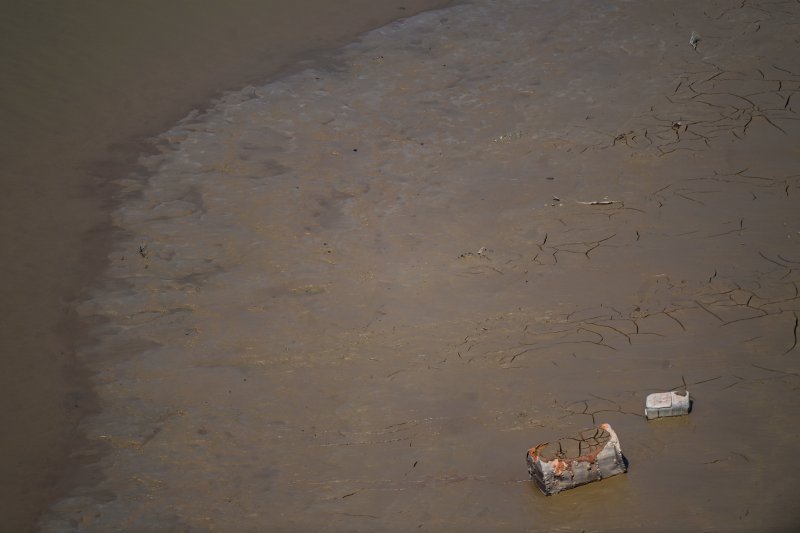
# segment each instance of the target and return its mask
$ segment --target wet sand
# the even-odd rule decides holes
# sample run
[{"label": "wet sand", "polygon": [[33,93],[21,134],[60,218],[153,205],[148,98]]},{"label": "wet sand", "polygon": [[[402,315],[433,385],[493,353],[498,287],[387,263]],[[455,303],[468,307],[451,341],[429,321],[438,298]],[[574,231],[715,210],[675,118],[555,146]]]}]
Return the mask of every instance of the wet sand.
[{"label": "wet sand", "polygon": [[139,2],[4,2],[0,8],[0,42],[5,80],[0,88],[0,159],[3,171],[3,194],[0,198],[0,242],[4,258],[0,270],[0,351],[3,358],[0,421],[4,436],[0,456],[3,475],[0,491],[0,529],[17,531],[30,528],[41,508],[59,492],[69,446],[79,438],[76,422],[96,407],[85,370],[75,356],[76,346],[88,341],[84,326],[73,308],[87,287],[104,268],[111,241],[112,180],[128,173],[143,150],[142,140],[164,131],[194,108],[201,108],[221,92],[292,70],[298,62],[352,41],[363,31],[447,2],[422,0],[378,2],[356,0],[336,2],[217,2],[203,1]]},{"label": "wet sand", "polygon": [[[476,0],[383,27],[342,50],[330,63],[232,92],[153,139],[137,170],[119,178],[109,265],[77,310],[94,340],[78,354],[91,373],[99,409],[81,422],[88,455],[97,455],[75,478],[77,484],[42,517],[42,529],[403,530],[790,530],[798,526],[796,440],[800,303],[799,118],[800,64],[796,51],[800,9],[796,3],[708,3],[485,2]],[[630,472],[549,498],[526,479],[525,450],[603,421],[615,427]],[[642,415],[648,392],[688,387],[695,403],[688,417],[649,422]],[[693,30],[701,36],[696,50],[688,43]]]}]

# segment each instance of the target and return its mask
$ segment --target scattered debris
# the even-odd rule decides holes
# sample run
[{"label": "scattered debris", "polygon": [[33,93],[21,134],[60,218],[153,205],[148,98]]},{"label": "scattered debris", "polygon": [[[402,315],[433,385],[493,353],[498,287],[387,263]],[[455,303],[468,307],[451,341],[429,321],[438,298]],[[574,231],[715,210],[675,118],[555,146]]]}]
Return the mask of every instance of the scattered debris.
[{"label": "scattered debris", "polygon": [[646,401],[645,414],[648,420],[665,417],[679,416],[688,414],[690,409],[691,403],[688,390],[678,392],[674,391],[662,393],[654,393],[647,396]]},{"label": "scattered debris", "polygon": [[529,449],[526,456],[530,476],[545,495],[550,495],[594,481],[627,472],[627,463],[622,453],[617,435],[608,423],[604,423],[595,428],[584,430],[574,437],[564,438],[552,443],[546,442]]},{"label": "scattered debris", "polygon": [[477,257],[488,260],[490,259],[489,254],[492,250],[489,250],[486,246],[482,246],[475,252],[465,252],[459,255],[459,258],[464,259],[477,256]]},{"label": "scattered debris", "polygon": [[696,32],[692,30],[689,42],[690,46],[691,45],[696,52],[698,44],[699,43],[701,39],[700,35]]},{"label": "scattered debris", "polygon": [[616,201],[610,200],[599,200],[595,201],[577,201],[578,204],[587,205],[609,205],[617,203]]},{"label": "scattered debris", "polygon": [[511,143],[517,141],[523,137],[526,133],[519,131],[515,131],[517,132],[512,132],[504,134],[492,140],[493,143]]},{"label": "scattered debris", "polygon": [[627,132],[621,133],[614,137],[612,141],[612,146],[616,146],[617,143],[623,143],[630,146],[629,141],[633,141],[636,136],[633,130]]}]

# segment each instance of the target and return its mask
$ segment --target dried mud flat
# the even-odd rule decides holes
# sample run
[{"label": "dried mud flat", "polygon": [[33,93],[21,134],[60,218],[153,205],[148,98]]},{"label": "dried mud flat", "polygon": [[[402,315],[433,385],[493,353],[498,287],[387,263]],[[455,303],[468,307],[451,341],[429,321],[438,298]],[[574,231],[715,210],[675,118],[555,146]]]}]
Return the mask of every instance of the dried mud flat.
[{"label": "dried mud flat", "polygon": [[[120,232],[105,278],[80,308],[97,341],[82,356],[93,371],[102,411],[82,425],[103,456],[85,467],[86,480],[43,516],[43,529],[541,530],[692,530],[779,529],[797,526],[797,426],[800,289],[800,53],[800,3],[740,2],[603,3],[587,2],[470,2],[387,26],[343,50],[334,65],[228,95],[205,113],[191,116],[153,142],[161,153],[142,158],[143,173],[119,178],[124,200],[114,216]],[[630,465],[629,473],[547,499],[527,478],[524,452],[533,445],[603,422],[613,424]],[[647,393],[687,386],[695,402],[691,416],[647,423],[642,414]],[[693,30],[701,36],[696,50],[688,43]]]}]

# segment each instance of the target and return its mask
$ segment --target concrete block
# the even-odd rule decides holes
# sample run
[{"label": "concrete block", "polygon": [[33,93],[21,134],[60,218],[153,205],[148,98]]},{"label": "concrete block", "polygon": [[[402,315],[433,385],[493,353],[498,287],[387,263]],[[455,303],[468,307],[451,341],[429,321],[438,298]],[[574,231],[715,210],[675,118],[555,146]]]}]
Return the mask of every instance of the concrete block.
[{"label": "concrete block", "polygon": [[688,414],[691,406],[690,396],[688,391],[656,393],[647,396],[646,401],[645,414],[648,420],[659,418],[684,415]]},{"label": "concrete block", "polygon": [[609,424],[602,424],[597,427],[581,431],[578,435],[540,444],[528,450],[526,457],[529,475],[545,495],[550,495],[627,471],[627,463],[622,453],[618,437]]}]

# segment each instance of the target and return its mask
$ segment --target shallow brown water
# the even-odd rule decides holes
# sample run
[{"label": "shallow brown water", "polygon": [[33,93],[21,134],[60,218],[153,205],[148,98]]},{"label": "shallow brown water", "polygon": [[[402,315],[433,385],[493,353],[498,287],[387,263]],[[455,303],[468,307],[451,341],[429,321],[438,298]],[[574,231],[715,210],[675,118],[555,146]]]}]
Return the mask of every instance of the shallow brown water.
[{"label": "shallow brown water", "polygon": [[[798,159],[800,70],[797,49],[798,4],[779,2],[742,7],[739,2],[606,3],[588,2],[485,2],[477,0],[380,29],[337,54],[335,62],[230,93],[203,112],[192,114],[152,140],[136,171],[120,177],[115,239],[99,282],[77,308],[95,340],[79,353],[94,383],[100,409],[82,421],[87,453],[103,452],[74,479],[83,481],[50,508],[41,522],[44,529],[398,530],[673,531],[791,530],[797,527],[797,436],[800,228]],[[529,447],[603,421],[614,426],[631,467],[629,473],[546,499],[527,479],[524,455]],[[691,416],[648,423],[642,415],[647,393],[687,386],[695,402]],[[695,51],[688,41],[693,30],[703,37]]]},{"label": "shallow brown water", "polygon": [[447,2],[431,0],[374,2],[357,0],[285,2],[277,1],[64,2],[42,1],[0,3],[0,58],[4,80],[0,87],[0,158],[3,192],[0,196],[0,246],[4,252],[0,273],[0,353],[2,357],[0,426],[2,430],[0,501],[3,530],[29,529],[42,505],[57,493],[68,447],[76,441],[75,422],[95,407],[82,369],[74,361],[74,346],[84,338],[73,307],[87,283],[102,269],[110,242],[111,180],[127,173],[141,149],[140,140],[159,133],[195,107],[201,107],[222,90],[236,88],[293,67],[304,56],[350,42],[363,31]]}]

